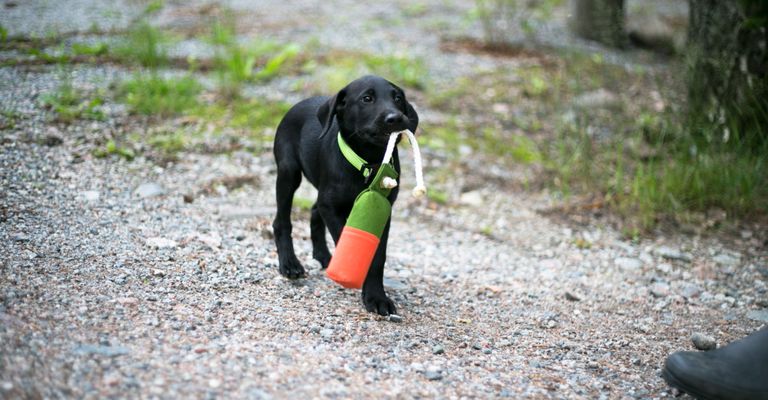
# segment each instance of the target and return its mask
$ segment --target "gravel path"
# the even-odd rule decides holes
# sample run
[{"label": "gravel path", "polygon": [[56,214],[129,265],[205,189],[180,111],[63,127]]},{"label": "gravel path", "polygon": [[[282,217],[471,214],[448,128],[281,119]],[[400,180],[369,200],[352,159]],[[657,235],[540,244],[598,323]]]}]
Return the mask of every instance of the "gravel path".
[{"label": "gravel path", "polygon": [[[179,161],[162,166],[140,156],[129,163],[119,158],[96,159],[89,154],[94,142],[114,132],[129,132],[135,123],[118,105],[110,109],[108,121],[55,125],[35,101],[36,95],[55,86],[59,75],[52,69],[0,68],[0,105],[25,117],[0,132],[0,390],[3,398],[417,398],[665,398],[673,395],[657,375],[667,353],[692,348],[691,335],[699,332],[723,345],[768,323],[768,256],[765,233],[752,226],[725,238],[661,234],[632,243],[599,221],[568,225],[541,212],[558,203],[545,192],[514,191],[502,182],[515,174],[496,170],[497,180],[478,170],[456,177],[460,201],[443,207],[402,197],[395,207],[385,284],[404,318],[399,324],[363,311],[357,291],[343,290],[328,280],[312,259],[307,212],[294,212],[296,251],[309,268],[308,278],[291,282],[278,275],[270,225],[274,211],[274,166],[270,153],[184,154]],[[125,72],[114,68],[79,68],[75,84],[104,86]],[[247,176],[245,187],[228,189],[223,181]],[[302,188],[303,197],[311,196],[311,188]]]}]

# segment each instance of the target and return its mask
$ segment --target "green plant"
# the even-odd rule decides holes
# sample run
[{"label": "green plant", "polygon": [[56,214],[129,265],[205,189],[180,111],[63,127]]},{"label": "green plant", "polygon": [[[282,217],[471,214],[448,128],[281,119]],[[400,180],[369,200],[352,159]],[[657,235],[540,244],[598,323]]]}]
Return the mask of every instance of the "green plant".
[{"label": "green plant", "polygon": [[[219,81],[220,90],[227,97],[235,97],[239,96],[241,86],[245,83],[260,80],[268,80],[278,75],[300,53],[300,46],[292,43],[282,46],[272,40],[259,40],[247,46],[243,46],[238,42],[236,32],[236,20],[232,12],[224,12],[222,16],[214,20],[208,40],[214,47],[214,68]],[[257,68],[257,62],[264,58],[268,58],[262,68]],[[268,54],[273,54],[270,58]]]},{"label": "green plant", "polygon": [[448,193],[440,189],[430,188],[428,194],[429,200],[433,201],[438,204],[443,205],[447,205],[449,198]]},{"label": "green plant", "polygon": [[[221,90],[232,96],[239,94],[240,85],[253,77],[253,69],[257,60],[257,54],[246,49],[239,45],[236,37],[235,16],[230,12],[226,12],[221,18],[217,18],[212,25],[209,42],[215,46],[214,67],[220,82]],[[271,48],[272,42],[265,43],[265,48]]]},{"label": "green plant", "polygon": [[285,46],[275,55],[266,62],[263,68],[256,73],[255,78],[263,80],[270,79],[279,74],[284,67],[292,60],[295,59],[300,52],[301,48],[298,44],[290,43]]},{"label": "green plant", "polygon": [[156,0],[149,3],[139,17],[132,22],[127,33],[122,42],[115,47],[114,54],[123,61],[129,63],[137,63],[140,65],[151,68],[155,68],[168,64],[168,59],[167,50],[174,40],[170,35],[152,26],[149,21],[150,17],[160,11],[164,5],[163,1]]},{"label": "green plant", "polygon": [[178,131],[159,134],[151,136],[148,141],[149,145],[158,150],[167,156],[171,156],[184,150],[187,145],[187,136],[185,132],[181,130],[176,130]]},{"label": "green plant", "polygon": [[253,137],[263,142],[269,141],[273,138],[268,134],[274,131],[283,115],[289,110],[290,104],[283,102],[273,102],[256,99],[243,99],[230,104],[223,102],[201,105],[190,110],[188,114],[209,122],[218,123],[230,127],[244,129]]},{"label": "green plant", "polygon": [[[573,192],[601,194],[610,207],[627,220],[626,231],[635,234],[652,228],[661,220],[682,221],[691,213],[705,213],[712,209],[723,209],[731,218],[766,212],[764,204],[768,204],[768,187],[764,184],[768,179],[768,145],[756,150],[747,143],[707,143],[697,139],[697,135],[678,126],[671,115],[651,118],[646,115],[628,136],[602,142],[590,136],[585,125],[589,120],[583,115],[572,125],[562,127],[560,134],[545,153],[545,165],[552,174],[555,188],[567,195]],[[650,147],[652,156],[641,154],[641,150]]]},{"label": "green plant", "polygon": [[133,112],[149,115],[171,116],[193,108],[198,105],[197,96],[201,89],[201,85],[191,76],[185,76],[174,78],[164,78],[155,73],[147,75],[137,74],[132,78],[122,83],[119,89],[120,96]]},{"label": "green plant", "polygon": [[0,25],[0,43],[5,43],[8,39],[8,31],[4,26]]},{"label": "green plant", "polygon": [[154,27],[147,20],[141,20],[132,26],[123,41],[115,47],[114,53],[118,58],[127,63],[134,63],[151,68],[155,68],[166,65],[168,61],[167,48],[173,40],[169,35]]},{"label": "green plant", "polygon": [[108,53],[108,46],[104,43],[87,44],[83,43],[73,43],[72,46],[72,53],[75,55],[98,56],[104,55]]},{"label": "green plant", "polygon": [[428,9],[426,5],[422,3],[411,2],[406,4],[402,8],[404,15],[411,17],[415,17],[425,15]]},{"label": "green plant", "polygon": [[59,121],[68,122],[78,119],[103,120],[105,116],[100,107],[103,103],[102,97],[98,96],[91,98],[86,98],[83,94],[74,88],[70,79],[66,77],[54,92],[44,94],[41,98],[43,104],[47,107],[55,111]]},{"label": "green plant", "polygon": [[23,115],[17,111],[5,109],[1,109],[0,112],[0,130],[8,129],[12,129],[16,127],[16,123],[23,118]]},{"label": "green plant", "polygon": [[69,62],[71,58],[69,54],[62,53],[58,54],[52,54],[43,50],[43,49],[33,47],[26,50],[27,54],[45,62],[51,64],[61,64]]},{"label": "green plant", "polygon": [[107,157],[111,155],[116,155],[123,158],[128,161],[132,161],[135,157],[135,152],[127,147],[122,147],[117,145],[115,141],[110,139],[103,148],[101,148],[94,150],[94,155],[98,158],[103,158]]}]

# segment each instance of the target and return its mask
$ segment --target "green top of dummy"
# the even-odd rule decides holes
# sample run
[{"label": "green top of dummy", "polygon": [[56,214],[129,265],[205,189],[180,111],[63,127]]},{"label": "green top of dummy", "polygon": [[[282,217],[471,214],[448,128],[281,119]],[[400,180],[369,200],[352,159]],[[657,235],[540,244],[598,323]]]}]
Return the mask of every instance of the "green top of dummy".
[{"label": "green top of dummy", "polygon": [[376,175],[373,179],[369,187],[361,192],[356,199],[354,203],[353,208],[347,220],[346,225],[369,232],[380,238],[391,214],[391,205],[387,197],[392,190],[381,187],[381,182],[385,176],[396,179],[398,175],[394,168],[391,164],[387,163],[381,165]]}]

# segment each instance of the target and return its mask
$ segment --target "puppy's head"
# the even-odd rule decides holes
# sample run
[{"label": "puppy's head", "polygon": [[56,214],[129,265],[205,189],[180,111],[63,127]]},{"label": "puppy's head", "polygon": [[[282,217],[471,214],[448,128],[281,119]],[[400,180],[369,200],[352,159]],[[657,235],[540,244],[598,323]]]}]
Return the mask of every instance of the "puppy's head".
[{"label": "puppy's head", "polygon": [[318,111],[318,118],[323,126],[321,137],[331,129],[335,117],[338,122],[340,130],[345,137],[357,137],[366,142],[379,146],[386,145],[390,133],[407,129],[415,131],[418,124],[418,116],[411,104],[407,101],[403,90],[385,79],[377,76],[365,76],[350,83],[320,107]]}]

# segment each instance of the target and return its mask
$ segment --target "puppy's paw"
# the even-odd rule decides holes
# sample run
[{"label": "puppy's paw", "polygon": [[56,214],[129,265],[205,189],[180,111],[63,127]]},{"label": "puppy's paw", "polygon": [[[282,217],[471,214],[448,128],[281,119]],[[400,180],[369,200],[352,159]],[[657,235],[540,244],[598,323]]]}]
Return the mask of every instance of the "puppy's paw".
[{"label": "puppy's paw", "polygon": [[383,316],[386,316],[392,314],[396,314],[396,308],[393,301],[388,298],[383,292],[379,293],[373,293],[363,292],[363,302],[367,311],[377,313]]},{"label": "puppy's paw", "polygon": [[290,279],[297,279],[305,276],[305,269],[297,259],[289,260],[280,263],[279,268],[279,272],[284,276]]},{"label": "puppy's paw", "polygon": [[322,269],[326,269],[327,268],[329,264],[331,259],[331,255],[330,253],[326,251],[325,253],[319,252],[313,252],[313,258],[318,261],[321,265]]}]

